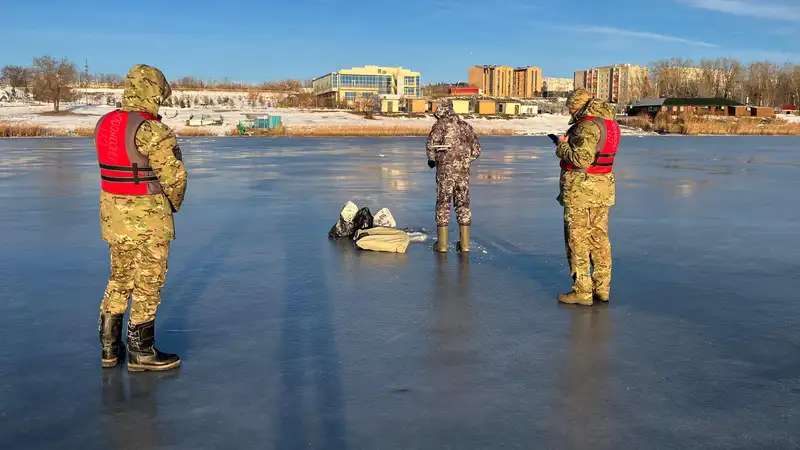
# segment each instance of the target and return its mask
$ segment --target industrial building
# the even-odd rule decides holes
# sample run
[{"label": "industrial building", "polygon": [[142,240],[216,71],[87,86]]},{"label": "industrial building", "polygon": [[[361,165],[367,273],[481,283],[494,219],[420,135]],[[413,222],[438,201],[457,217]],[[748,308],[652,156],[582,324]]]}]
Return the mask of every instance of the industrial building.
[{"label": "industrial building", "polygon": [[649,82],[647,67],[629,64],[615,65],[595,68],[574,72],[573,88],[585,88],[591,93],[593,97],[613,103],[627,103],[636,98],[640,98]]},{"label": "industrial building", "polygon": [[508,66],[473,66],[468,72],[468,83],[470,87],[481,89],[487,96],[494,97],[534,98],[537,94],[542,92],[542,85],[543,81],[541,69],[534,66],[515,68]]},{"label": "industrial building", "polygon": [[345,69],[327,74],[312,81],[313,90],[318,105],[332,107],[344,104],[351,105],[355,104],[357,98],[370,97],[391,100],[383,103],[387,109],[395,109],[395,102],[390,101],[405,98],[422,98],[422,93],[419,73],[400,67],[365,66],[357,68]]},{"label": "industrial building", "polygon": [[561,78],[545,77],[543,80],[543,85],[542,89],[543,97],[564,97],[574,90],[574,80],[569,78]]}]

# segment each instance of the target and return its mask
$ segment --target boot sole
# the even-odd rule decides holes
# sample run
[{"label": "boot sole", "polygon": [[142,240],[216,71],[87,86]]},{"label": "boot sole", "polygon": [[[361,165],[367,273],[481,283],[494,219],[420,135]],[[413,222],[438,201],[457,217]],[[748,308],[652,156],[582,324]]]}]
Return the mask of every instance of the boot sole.
[{"label": "boot sole", "polygon": [[157,371],[166,371],[174,369],[180,366],[181,362],[180,360],[173,363],[161,366],[155,366],[134,364],[128,363],[127,367],[129,372],[134,372]]},{"label": "boot sole", "polygon": [[119,363],[119,359],[107,360],[103,359],[102,362],[102,367],[105,368],[112,368],[116,367]]},{"label": "boot sole", "polygon": [[585,306],[593,306],[594,303],[571,303],[559,301],[559,303],[566,305],[570,305]]}]

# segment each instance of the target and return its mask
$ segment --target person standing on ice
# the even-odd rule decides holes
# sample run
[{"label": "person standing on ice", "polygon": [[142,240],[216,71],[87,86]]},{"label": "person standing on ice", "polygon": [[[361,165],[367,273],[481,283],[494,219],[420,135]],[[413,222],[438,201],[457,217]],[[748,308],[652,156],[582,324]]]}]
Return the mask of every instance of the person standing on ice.
[{"label": "person standing on ice", "polygon": [[434,247],[435,251],[445,253],[448,247],[448,229],[450,222],[451,202],[454,203],[460,230],[460,238],[458,248],[459,252],[470,252],[470,232],[471,220],[469,185],[471,164],[481,155],[481,146],[472,126],[455,114],[452,101],[448,100],[439,106],[435,114],[437,121],[433,126],[427,141],[426,147],[429,167],[436,168],[437,198],[435,211],[438,239]]},{"label": "person standing on ice", "polygon": [[615,202],[615,180],[613,166],[620,141],[620,130],[611,107],[605,102],[591,97],[587,90],[579,88],[567,98],[567,106],[571,115],[571,127],[564,136],[559,137],[556,154],[561,161],[560,192],[558,199],[564,209],[566,252],[573,283],[572,291],[558,296],[559,302],[569,304],[592,305],[594,300],[609,302],[612,263],[611,246],[608,234],[609,209]]},{"label": "person standing on ice", "polygon": [[131,302],[127,333],[128,371],[169,370],[180,366],[179,356],[160,352],[155,346],[155,317],[166,276],[170,242],[175,236],[173,214],[181,208],[187,185],[187,175],[175,134],[158,116],[159,108],[172,92],[161,70],[145,65],[135,65],[126,76],[122,108],[102,117],[96,126],[95,141],[100,168],[101,188],[100,213],[102,238],[109,244],[111,273],[102,303],[98,327],[102,349],[102,367],[114,367],[123,359],[122,334],[123,316]]}]

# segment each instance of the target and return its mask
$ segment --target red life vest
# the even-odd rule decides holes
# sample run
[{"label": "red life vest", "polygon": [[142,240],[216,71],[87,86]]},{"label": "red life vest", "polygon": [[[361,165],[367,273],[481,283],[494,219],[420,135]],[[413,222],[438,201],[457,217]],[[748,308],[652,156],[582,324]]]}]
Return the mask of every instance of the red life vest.
[{"label": "red life vest", "polygon": [[573,128],[578,126],[581,122],[592,121],[598,126],[601,132],[601,136],[596,148],[595,158],[592,164],[588,167],[584,169],[574,167],[572,164],[562,160],[561,165],[562,170],[595,174],[604,174],[613,172],[613,166],[620,142],[620,129],[618,124],[615,120],[611,120],[595,117],[587,117],[577,121],[573,126]]},{"label": "red life vest", "polygon": [[160,120],[160,118],[144,112],[129,112],[117,110],[102,117],[98,122],[95,132],[95,140],[100,170],[102,190],[111,194],[139,196],[161,194],[163,191],[156,174],[150,166],[148,158],[141,154],[136,148],[135,137],[138,130],[146,120]]}]

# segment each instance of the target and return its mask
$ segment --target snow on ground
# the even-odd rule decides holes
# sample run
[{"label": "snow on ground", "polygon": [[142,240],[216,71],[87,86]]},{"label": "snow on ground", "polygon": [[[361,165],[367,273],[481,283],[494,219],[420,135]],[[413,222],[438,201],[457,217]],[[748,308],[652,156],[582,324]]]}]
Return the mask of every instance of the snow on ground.
[{"label": "snow on ground", "polygon": [[[396,126],[419,126],[430,127],[436,120],[431,116],[419,118],[401,117],[377,117],[371,120],[344,110],[307,110],[287,108],[259,108],[203,107],[199,106],[190,108],[162,108],[161,113],[166,124],[178,130],[184,128],[187,120],[192,116],[198,117],[202,115],[223,116],[224,125],[204,128],[222,135],[229,133],[241,120],[246,119],[246,114],[279,115],[286,126],[342,126],[375,127]],[[71,129],[86,127],[93,127],[101,116],[113,110],[114,106],[96,105],[63,105],[62,110],[65,114],[57,115],[42,114],[52,110],[52,105],[0,104],[0,122],[28,124],[36,124],[54,128]],[[511,129],[521,134],[543,134],[563,132],[568,126],[567,116],[543,114],[535,117],[515,119],[469,119],[470,124],[479,129]]]},{"label": "snow on ground", "polygon": [[[267,107],[251,107],[247,92],[187,91],[175,90],[171,98],[173,102],[184,101],[193,105],[186,108],[164,107],[161,111],[165,123],[180,133],[191,116],[199,117],[203,115],[222,116],[224,121],[223,125],[202,127],[204,131],[220,135],[228,135],[240,120],[246,119],[246,114],[273,115],[281,116],[283,125],[307,127],[323,126],[372,127],[431,127],[435,121],[432,115],[416,118],[397,116],[385,117],[377,116],[373,121],[344,110],[316,110],[269,107],[277,101],[279,95],[264,94],[256,103]],[[62,104],[63,115],[45,115],[52,110],[52,105],[27,103],[0,103],[0,122],[10,123],[36,124],[54,128],[72,130],[76,128],[94,127],[99,117],[113,110],[113,104],[121,101],[122,89],[83,89],[78,91],[80,97],[76,105]],[[532,117],[509,119],[497,119],[477,118],[468,120],[477,130],[513,130],[516,134],[539,135],[563,133],[568,127],[568,117],[563,115],[542,114]],[[623,129],[623,134],[648,135],[640,130]],[[212,104],[203,106],[209,99]]]}]

